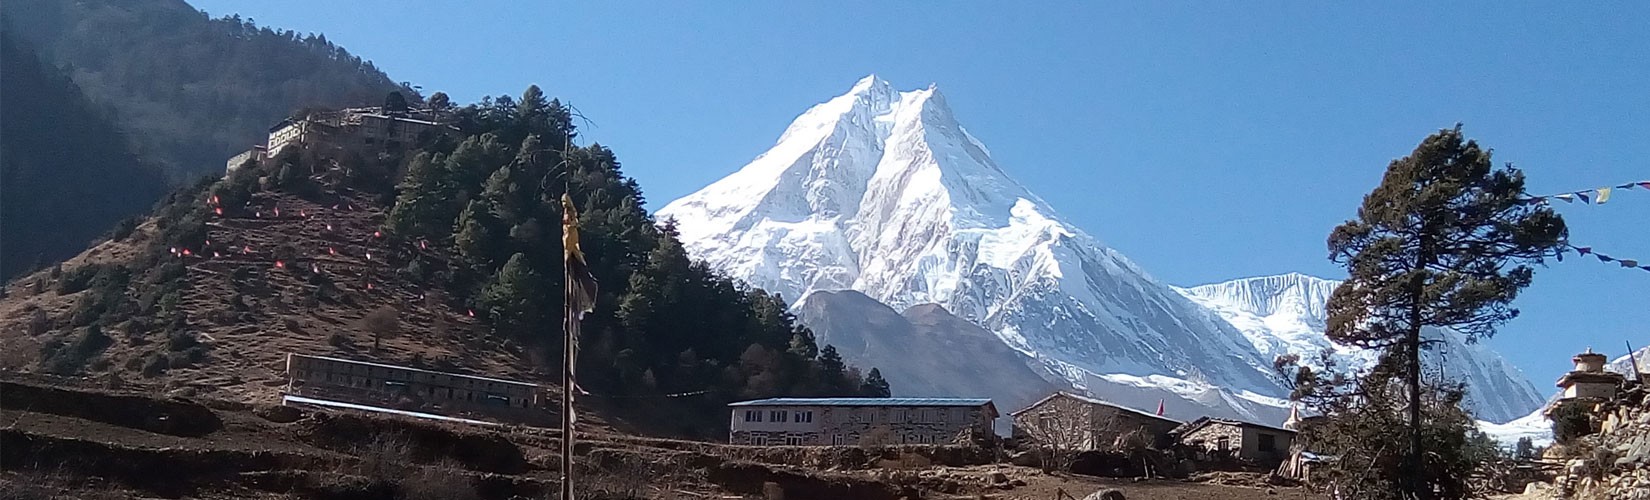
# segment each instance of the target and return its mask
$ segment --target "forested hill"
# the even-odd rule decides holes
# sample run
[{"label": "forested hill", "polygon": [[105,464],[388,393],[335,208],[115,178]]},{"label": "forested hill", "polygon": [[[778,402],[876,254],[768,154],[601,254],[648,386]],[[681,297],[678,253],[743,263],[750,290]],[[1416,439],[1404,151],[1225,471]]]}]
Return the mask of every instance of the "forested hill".
[{"label": "forested hill", "polygon": [[162,172],[133,155],[127,136],[62,73],[41,62],[33,50],[0,28],[0,128],[0,212],[6,219],[0,226],[0,279],[72,256],[122,218],[145,211],[165,190]]},{"label": "forested hill", "polygon": [[328,155],[332,149],[287,149],[269,162],[245,165],[223,179],[204,178],[169,195],[146,221],[60,265],[15,278],[0,299],[0,368],[89,376],[159,387],[188,385],[206,396],[261,401],[276,397],[285,352],[322,354],[557,384],[561,360],[562,196],[566,192],[577,205],[583,250],[600,285],[594,310],[584,318],[579,364],[581,399],[597,418],[643,433],[725,439],[730,401],[781,396],[887,396],[891,388],[876,369],[860,373],[794,319],[782,298],[717,273],[689,258],[670,223],[659,224],[645,210],[640,186],[624,174],[616,153],[599,145],[577,146],[570,111],[533,86],[519,97],[489,98],[476,105],[438,110],[462,131],[428,137],[409,153]]},{"label": "forested hill", "polygon": [[136,144],[141,155],[158,163],[174,180],[221,171],[227,158],[261,141],[269,126],[298,108],[377,104],[393,89],[412,95],[367,61],[326,40],[325,36],[272,29],[235,16],[215,20],[181,0],[27,0],[0,2],[0,18],[19,37],[34,45],[48,63],[64,69],[92,100],[111,111]]}]

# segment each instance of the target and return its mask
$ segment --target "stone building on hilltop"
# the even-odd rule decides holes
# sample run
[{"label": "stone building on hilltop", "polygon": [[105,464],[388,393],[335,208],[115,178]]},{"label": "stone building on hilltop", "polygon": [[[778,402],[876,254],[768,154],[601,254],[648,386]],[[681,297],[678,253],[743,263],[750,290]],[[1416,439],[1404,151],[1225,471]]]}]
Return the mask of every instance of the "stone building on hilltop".
[{"label": "stone building on hilltop", "polygon": [[815,445],[955,444],[988,437],[998,413],[990,399],[954,398],[773,398],[731,403],[730,440],[731,444],[804,446]]},{"label": "stone building on hilltop", "polygon": [[342,151],[379,152],[405,150],[430,134],[441,134],[456,131],[456,127],[440,122],[436,113],[426,109],[414,109],[402,111],[389,111],[379,106],[322,111],[309,111],[285,119],[271,127],[265,145],[258,145],[229,159],[226,165],[226,170],[234,170],[249,161],[261,163],[277,156],[290,146],[299,145],[322,149],[334,153]]}]

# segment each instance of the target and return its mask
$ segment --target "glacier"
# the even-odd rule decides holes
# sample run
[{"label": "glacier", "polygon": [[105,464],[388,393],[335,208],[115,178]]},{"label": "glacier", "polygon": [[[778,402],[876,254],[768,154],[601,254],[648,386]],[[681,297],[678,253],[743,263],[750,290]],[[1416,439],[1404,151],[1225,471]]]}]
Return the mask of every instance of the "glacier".
[{"label": "glacier", "polygon": [[1206,414],[1276,424],[1287,415],[1285,392],[1272,372],[1272,353],[1310,344],[1299,331],[1278,331],[1302,338],[1256,341],[1260,334],[1149,275],[1124,256],[1062,218],[1046,202],[1010,177],[993,159],[988,149],[959,123],[937,86],[901,92],[873,74],[855,83],[847,93],[811,107],[790,124],[772,147],[738,170],[700,190],[666,204],[654,214],[659,221],[672,220],[689,254],[722,272],[795,302],[814,291],[855,290],[897,311],[932,303],[994,335],[1053,383],[1137,408],[1151,409],[1164,400],[1167,417],[1189,420]]}]

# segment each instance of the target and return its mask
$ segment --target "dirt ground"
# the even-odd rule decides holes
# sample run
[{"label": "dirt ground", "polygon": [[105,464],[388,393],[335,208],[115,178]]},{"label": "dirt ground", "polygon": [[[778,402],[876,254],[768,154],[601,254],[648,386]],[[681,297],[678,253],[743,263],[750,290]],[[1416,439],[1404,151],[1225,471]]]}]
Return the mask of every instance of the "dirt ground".
[{"label": "dirt ground", "polygon": [[[479,426],[222,401],[146,395],[142,393],[56,387],[0,377],[0,492],[4,498],[393,499],[479,500],[553,497],[558,488],[560,437],[554,430],[519,426]],[[597,429],[581,435],[576,452],[580,499],[762,498],[765,489],[779,488],[788,500],[831,499],[1059,499],[1062,491],[1077,499],[1102,488],[1119,488],[1129,498],[1186,499],[1317,498],[1297,489],[1269,489],[1167,480],[1137,482],[1073,476],[1051,476],[1030,468],[990,464],[978,450],[963,447],[915,446],[870,450],[854,447],[756,447],[642,437]]]}]

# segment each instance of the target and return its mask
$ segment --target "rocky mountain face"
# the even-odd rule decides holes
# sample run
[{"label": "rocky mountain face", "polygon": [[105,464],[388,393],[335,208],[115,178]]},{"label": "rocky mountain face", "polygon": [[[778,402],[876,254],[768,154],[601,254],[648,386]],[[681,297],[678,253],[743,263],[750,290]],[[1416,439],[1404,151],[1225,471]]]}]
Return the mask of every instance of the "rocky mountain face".
[{"label": "rocky mountain face", "polygon": [[[1299,354],[1304,361],[1312,362],[1318,353],[1326,349],[1331,351],[1339,369],[1362,370],[1372,367],[1376,357],[1375,352],[1335,345],[1323,335],[1327,325],[1326,303],[1339,282],[1297,273],[1283,275],[1249,278],[1179,289],[1182,294],[1218,314],[1243,333],[1260,353],[1268,359],[1285,354]],[[1464,381],[1468,389],[1467,404],[1477,417],[1494,422],[1505,422],[1525,416],[1543,404],[1544,399],[1522,372],[1482,344],[1471,342],[1457,331],[1441,329],[1425,329],[1423,337],[1441,342],[1423,351],[1424,365],[1438,377]]]},{"label": "rocky mountain face", "polygon": [[[772,148],[732,174],[657,211],[659,220],[674,219],[689,253],[728,274],[800,302],[806,321],[812,293],[852,289],[889,309],[880,313],[861,301],[828,309],[882,315],[928,304],[989,333],[1040,376],[1054,386],[1068,387],[1137,408],[1153,409],[1164,400],[1168,417],[1187,419],[1210,415],[1279,423],[1287,413],[1284,392],[1271,373],[1274,353],[1308,345],[1289,339],[1255,341],[1264,331],[1250,331],[1149,275],[1124,256],[1060,217],[1047,203],[1010,177],[993,159],[988,149],[960,124],[937,87],[901,92],[874,75],[858,81],[847,93],[814,106],[791,123]],[[820,308],[809,323],[826,331],[847,312],[822,317]],[[1049,388],[1038,384],[1012,396],[1016,400],[1043,396]],[[930,350],[904,353],[915,366],[940,366],[915,360],[940,354]],[[912,385],[937,389],[935,374]],[[847,356],[860,365],[890,365]]]},{"label": "rocky mountain face", "polygon": [[814,292],[793,307],[798,317],[814,331],[818,342],[835,346],[844,358],[855,360],[861,366],[877,366],[898,395],[916,397],[989,397],[1003,410],[1017,409],[1036,401],[1038,395],[1053,392],[1056,386],[1044,380],[1028,363],[1028,359],[1004,345],[995,335],[931,303],[914,306],[900,313],[856,290]]}]

